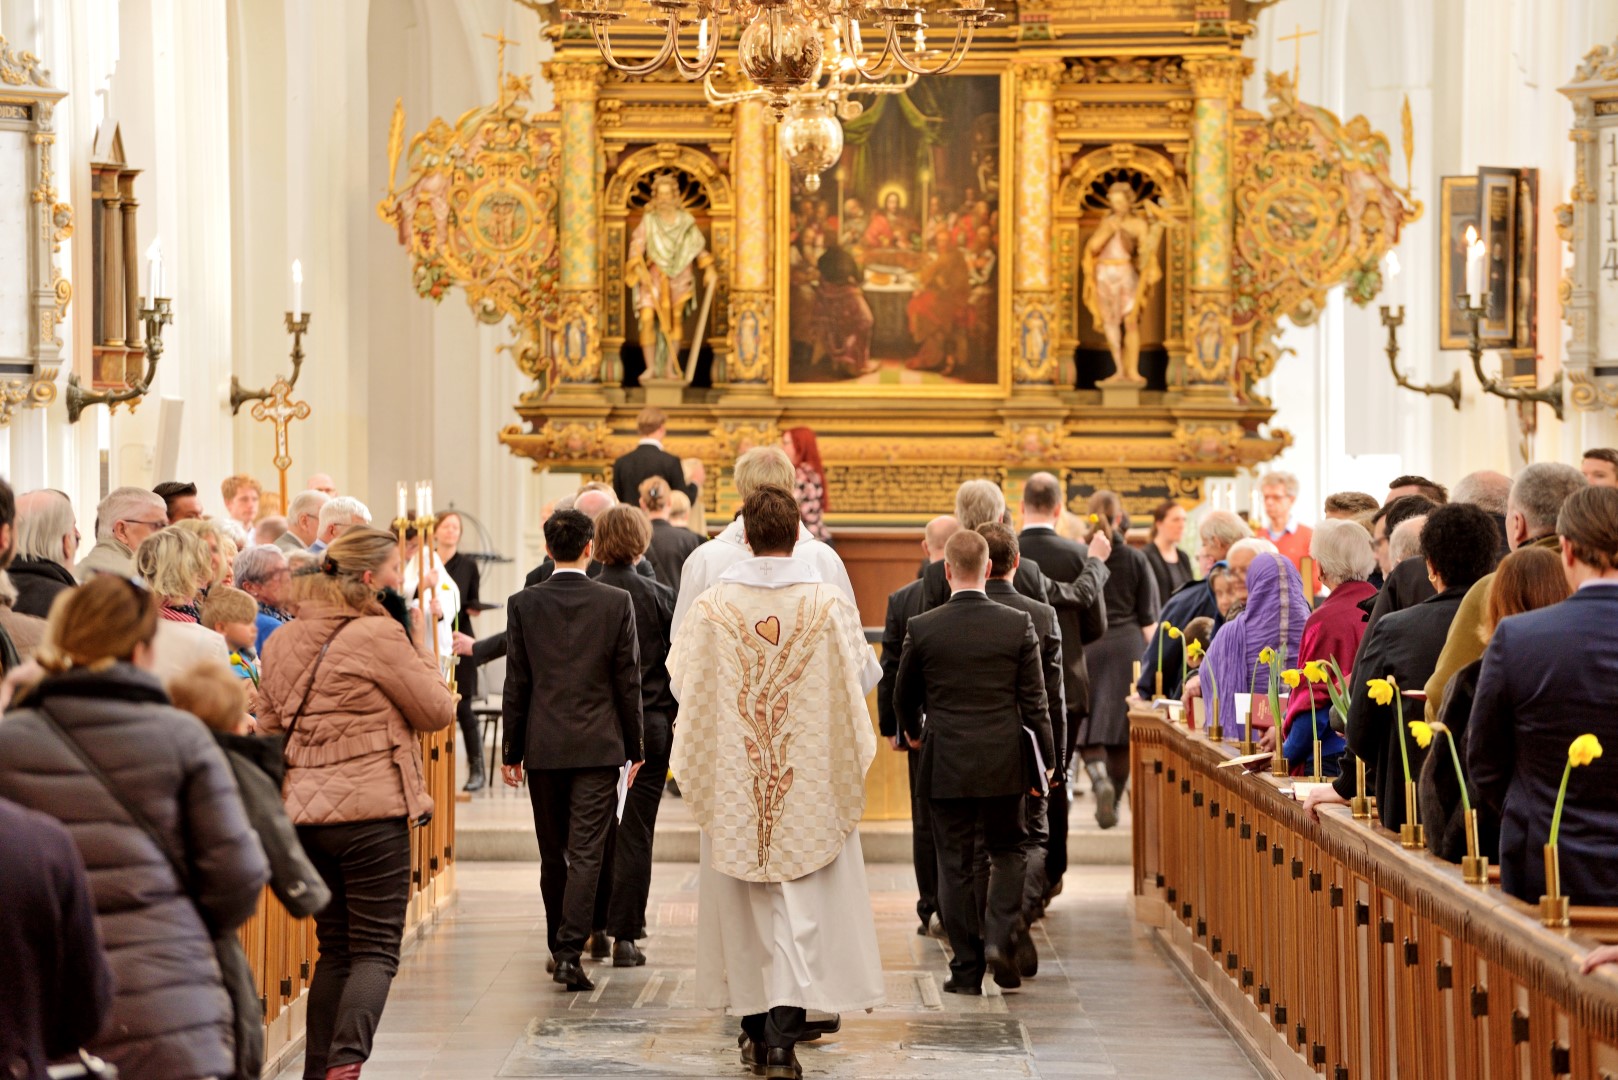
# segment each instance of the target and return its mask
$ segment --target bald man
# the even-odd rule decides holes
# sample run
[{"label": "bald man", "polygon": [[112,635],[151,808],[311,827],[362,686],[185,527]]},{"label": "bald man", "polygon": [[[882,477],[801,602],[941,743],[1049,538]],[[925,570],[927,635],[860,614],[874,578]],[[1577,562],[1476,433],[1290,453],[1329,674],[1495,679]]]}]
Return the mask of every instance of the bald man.
[{"label": "bald man", "polygon": [[325,495],[328,499],[337,497],[337,490],[334,481],[330,475],[323,473],[317,473],[310,476],[306,485],[306,490],[317,491]]},{"label": "bald man", "polygon": [[[913,860],[919,896],[916,908],[919,921],[917,935],[943,937],[937,898],[937,858],[932,834],[929,799],[917,796],[918,747],[911,745],[902,736],[893,702],[895,682],[910,617],[921,613],[923,600],[922,579],[918,578],[889,595],[881,656],[882,677],[878,687],[879,729],[894,750],[907,752],[912,810]],[[960,529],[959,521],[952,515],[943,515],[930,520],[924,529],[921,545],[926,565],[943,560],[946,541]]]}]

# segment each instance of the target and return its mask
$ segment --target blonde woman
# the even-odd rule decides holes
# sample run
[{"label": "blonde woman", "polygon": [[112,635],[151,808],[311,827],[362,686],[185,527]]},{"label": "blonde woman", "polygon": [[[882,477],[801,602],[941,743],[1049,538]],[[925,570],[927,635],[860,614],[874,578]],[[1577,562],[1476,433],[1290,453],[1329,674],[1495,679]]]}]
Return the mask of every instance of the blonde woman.
[{"label": "blonde woman", "polygon": [[261,732],[285,735],[286,777],[282,790],[301,843],[336,898],[315,920],[320,953],[309,996],[304,1077],[313,1080],[355,1080],[366,1060],[396,971],[411,885],[410,824],[428,821],[435,807],[427,792],[418,734],[445,729],[455,720],[455,701],[438,670],[417,609],[411,611],[413,638],[378,603],[379,592],[402,585],[396,537],[391,533],[356,525],[323,551],[318,569],[302,571],[297,581],[298,618],[282,626],[266,641],[256,719]]},{"label": "blonde woman", "polygon": [[155,639],[153,669],[163,682],[196,664],[212,660],[229,667],[229,650],[222,636],[200,624],[199,598],[217,572],[207,543],[192,531],[171,525],[147,537],[135,551],[135,571],[158,601],[159,628]]},{"label": "blonde woman", "polygon": [[237,546],[218,522],[201,518],[180,520],[169,527],[187,532],[201,539],[208,546],[211,568],[209,581],[202,592],[218,584],[230,584],[231,570],[235,555],[238,550]]}]

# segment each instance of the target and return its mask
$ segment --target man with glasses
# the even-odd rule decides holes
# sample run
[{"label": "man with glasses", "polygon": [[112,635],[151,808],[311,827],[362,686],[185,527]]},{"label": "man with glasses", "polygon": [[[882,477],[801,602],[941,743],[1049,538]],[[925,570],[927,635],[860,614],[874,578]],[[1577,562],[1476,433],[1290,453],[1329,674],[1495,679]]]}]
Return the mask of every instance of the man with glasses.
[{"label": "man with glasses", "polygon": [[279,547],[272,544],[248,547],[237,556],[233,566],[233,576],[236,586],[254,598],[258,605],[256,650],[261,656],[268,637],[292,617],[282,607],[290,588],[290,569],[286,556]]},{"label": "man with glasses", "polygon": [[168,513],[164,498],[151,491],[136,487],[121,487],[111,492],[97,507],[96,530],[97,542],[88,555],[76,565],[75,573],[81,584],[100,572],[128,578],[133,572],[133,552],[146,537],[168,526]]}]

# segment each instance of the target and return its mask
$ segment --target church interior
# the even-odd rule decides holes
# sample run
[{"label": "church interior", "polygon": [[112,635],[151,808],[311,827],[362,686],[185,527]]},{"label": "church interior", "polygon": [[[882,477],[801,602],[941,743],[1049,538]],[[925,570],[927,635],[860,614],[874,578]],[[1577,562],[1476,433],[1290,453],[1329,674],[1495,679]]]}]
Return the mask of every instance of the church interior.
[{"label": "church interior", "polygon": [[[546,847],[538,799],[508,771],[519,598],[568,562],[548,521],[588,512],[602,563],[607,533],[586,495],[650,515],[650,537],[683,527],[693,552],[724,544],[758,490],[743,455],[783,446],[806,531],[837,567],[875,662],[895,665],[898,595],[940,559],[962,585],[935,523],[968,524],[976,482],[999,491],[1000,533],[1053,527],[1108,580],[1101,630],[1061,646],[1093,701],[1058,709],[1044,886],[1019,932],[1040,954],[1039,978],[959,996],[961,944],[917,896],[937,872],[889,680],[865,689],[876,748],[857,809],[886,1003],[803,1035],[794,1063],[755,1065],[767,1077],[1020,1077],[1507,1078],[1618,1077],[1618,935],[1618,881],[1580,860],[1610,861],[1618,806],[1567,753],[1560,729],[1515,718],[1516,756],[1554,758],[1542,824],[1517,779],[1494,806],[1480,738],[1506,643],[1541,604],[1475,611],[1487,644],[1404,668],[1388,626],[1439,597],[1495,605],[1514,553],[1541,542],[1564,560],[1574,604],[1618,559],[1531,499],[1552,466],[1618,487],[1618,211],[1618,2],[1579,0],[0,0],[0,473],[14,494],[18,563],[55,562],[68,586],[103,543],[151,584],[140,535],[200,514],[239,561],[274,543],[331,577],[318,552],[351,523],[397,534],[408,641],[429,644],[462,718],[414,747],[436,810],[410,832],[411,885],[392,997],[363,1059],[366,1077],[737,1077],[734,1020],[701,1005],[710,808],[672,773],[651,811],[644,967],[563,955],[541,885]],[[259,1077],[359,1077],[314,1066],[310,1032],[332,1037],[311,972],[330,945],[267,888],[236,934],[256,992]],[[1360,585],[1381,671],[1329,672],[1314,616]],[[1495,519],[1494,594],[1441,552],[1443,508],[1472,505]],[[1569,619],[1565,633],[1599,692],[1570,711],[1618,718],[1618,653]],[[1422,785],[1450,765],[1424,715],[1449,745],[1464,801],[1446,855]],[[77,559],[37,551],[40,492],[64,498]],[[1481,660],[1468,738],[1455,733],[1443,671]],[[456,552],[476,576],[447,617],[426,598]],[[1233,608],[1214,582],[1240,576],[1225,521],[1262,543]],[[673,640],[701,594],[677,561],[665,582]],[[113,519],[123,488],[163,494],[169,520]],[[1356,521],[1357,578],[1325,544],[1333,517]],[[1012,542],[1069,628],[1057,587],[1083,588]],[[63,641],[61,600],[30,613],[45,656]],[[247,662],[255,701],[273,682],[262,636]],[[649,445],[674,461],[674,477],[625,465]],[[359,503],[328,541],[323,507]],[[124,1080],[182,1078],[131,1059]],[[1283,590],[1274,636],[1260,583]],[[545,963],[582,973],[559,995]]]}]

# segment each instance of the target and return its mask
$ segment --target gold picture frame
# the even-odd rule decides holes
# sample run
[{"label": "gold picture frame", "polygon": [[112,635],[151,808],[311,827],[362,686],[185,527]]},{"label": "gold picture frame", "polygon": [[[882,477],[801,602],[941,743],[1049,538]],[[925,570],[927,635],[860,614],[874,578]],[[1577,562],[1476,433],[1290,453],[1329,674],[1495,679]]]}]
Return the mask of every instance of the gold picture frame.
[{"label": "gold picture frame", "polygon": [[1465,236],[1467,226],[1480,227],[1479,181],[1476,175],[1442,177],[1440,199],[1439,350],[1466,350],[1470,344],[1470,328],[1460,296],[1465,291],[1467,248]]},{"label": "gold picture frame", "polygon": [[[1012,199],[1016,89],[1012,69],[1001,61],[980,65],[966,64],[955,75],[934,77],[930,82],[947,86],[959,78],[992,77],[997,80],[998,145],[995,175],[998,182],[995,279],[997,324],[994,345],[995,379],[947,384],[872,384],[864,382],[811,380],[794,377],[791,244],[793,185],[787,178],[786,161],[777,162],[782,180],[776,186],[775,235],[780,239],[775,252],[775,306],[780,315],[774,325],[774,391],[778,396],[881,400],[910,399],[994,399],[1009,396],[1012,386],[1012,332],[1013,258]],[[920,214],[924,224],[928,208],[923,207]],[[830,169],[825,182],[832,182]]]}]

